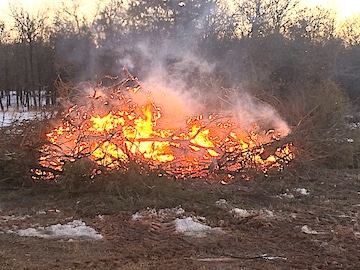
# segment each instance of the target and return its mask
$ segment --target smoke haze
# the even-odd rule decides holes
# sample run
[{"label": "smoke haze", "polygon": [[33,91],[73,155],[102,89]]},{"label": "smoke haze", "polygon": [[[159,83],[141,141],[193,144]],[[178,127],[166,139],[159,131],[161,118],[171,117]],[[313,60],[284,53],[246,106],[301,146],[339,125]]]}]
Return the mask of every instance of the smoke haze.
[{"label": "smoke haze", "polygon": [[[71,48],[65,47],[61,52],[67,61],[79,62],[84,68],[78,81],[89,79],[89,74],[98,69],[100,59],[111,67],[106,70],[99,70],[95,73],[100,75],[96,79],[104,72],[111,73],[106,75],[118,75],[122,67],[128,69],[132,75],[137,76],[142,85],[143,96],[137,94],[136,99],[142,104],[147,103],[149,94],[153,103],[162,109],[164,119],[162,123],[170,123],[178,118],[185,118],[202,114],[217,114],[232,115],[237,124],[245,130],[251,130],[256,123],[259,129],[265,131],[272,128],[284,135],[289,134],[289,128],[274,108],[257,100],[245,89],[239,88],[239,76],[233,79],[226,78],[226,71],[222,68],[225,64],[209,58],[205,52],[207,48],[199,46],[209,32],[209,18],[219,11],[210,5],[200,11],[195,23],[183,22],[174,31],[174,35],[162,37],[161,30],[158,39],[151,39],[151,34],[142,33],[132,36],[131,31],[127,36],[129,40],[108,39],[102,42],[102,50],[97,50],[78,43],[75,37]],[[90,65],[83,63],[84,58]],[[230,49],[228,55],[232,55]],[[243,63],[235,63],[239,66]]]},{"label": "smoke haze", "polygon": [[[139,78],[142,85],[142,95],[137,94],[133,97],[141,104],[145,104],[149,96],[154,103],[162,109],[164,119],[162,121],[163,124],[190,117],[202,114],[221,114],[231,116],[232,120],[240,126],[243,130],[248,131],[256,128],[265,132],[269,129],[274,129],[283,136],[287,135],[290,131],[289,127],[277,112],[275,108],[256,99],[245,89],[240,88],[235,83],[231,83],[233,89],[227,89],[225,96],[227,100],[224,105],[220,106],[225,89],[216,83],[211,84],[211,78],[215,76],[218,69],[216,63],[211,63],[200,56],[195,54],[197,50],[184,49],[186,47],[179,47],[179,42],[168,40],[154,52],[149,49],[148,42],[144,41],[135,46],[141,59],[145,59],[146,66],[140,67],[144,76]],[[131,55],[127,55],[119,61],[127,68],[136,70],[138,64]],[[212,106],[205,102],[211,100]],[[208,79],[206,83],[201,81]]]}]

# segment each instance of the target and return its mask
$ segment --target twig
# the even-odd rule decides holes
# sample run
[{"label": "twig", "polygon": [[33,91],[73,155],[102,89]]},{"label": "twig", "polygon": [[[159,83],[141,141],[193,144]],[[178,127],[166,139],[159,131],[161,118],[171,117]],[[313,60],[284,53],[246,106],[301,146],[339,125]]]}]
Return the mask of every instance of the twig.
[{"label": "twig", "polygon": [[[224,252],[208,251],[213,255],[219,256],[216,258],[191,258],[191,259],[200,261],[209,262],[228,262],[232,260],[245,260],[264,259],[278,259],[287,260],[287,258],[286,257],[274,256],[270,256],[264,253],[265,254],[257,255],[235,255],[230,253]],[[179,239],[188,244],[198,249],[204,247],[202,247],[183,238],[179,238]]]}]

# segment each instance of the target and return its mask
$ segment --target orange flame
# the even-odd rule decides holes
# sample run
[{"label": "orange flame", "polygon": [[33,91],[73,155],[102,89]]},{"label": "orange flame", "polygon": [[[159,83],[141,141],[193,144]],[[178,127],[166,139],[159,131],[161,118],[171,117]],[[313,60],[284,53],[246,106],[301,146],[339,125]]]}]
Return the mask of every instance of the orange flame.
[{"label": "orange flame", "polygon": [[[119,91],[108,95],[91,97],[92,103],[109,104],[108,97],[116,104],[104,113],[104,109],[97,108],[77,105],[70,108],[62,120],[62,124],[47,134],[49,144],[43,146],[40,150],[41,154],[39,161],[42,166],[62,172],[65,162],[71,162],[79,158],[87,157],[97,165],[110,169],[122,167],[130,159],[136,158],[151,164],[153,168],[161,168],[166,172],[177,177],[203,177],[218,171],[238,173],[250,168],[256,168],[266,172],[272,168],[281,169],[295,157],[291,142],[279,147],[270,155],[263,157],[267,145],[279,139],[281,134],[277,134],[272,130],[262,135],[254,131],[257,126],[250,132],[246,132],[239,127],[231,117],[224,118],[216,115],[189,117],[184,125],[163,128],[158,122],[162,117],[162,110],[149,100],[146,105],[140,106]],[[139,91],[138,86],[132,93]],[[43,175],[43,171],[37,173]]]}]

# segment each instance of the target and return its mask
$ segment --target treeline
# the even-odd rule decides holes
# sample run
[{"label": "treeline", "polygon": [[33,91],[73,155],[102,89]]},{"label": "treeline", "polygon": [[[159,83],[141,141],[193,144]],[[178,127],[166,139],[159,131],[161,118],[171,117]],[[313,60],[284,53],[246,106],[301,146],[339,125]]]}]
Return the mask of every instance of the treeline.
[{"label": "treeline", "polygon": [[[172,66],[181,60],[181,56],[191,53],[215,66],[212,72],[216,79],[213,83],[224,88],[244,84],[260,97],[267,96],[274,102],[287,96],[291,89],[330,80],[342,86],[350,97],[355,100],[360,96],[360,20],[352,19],[344,22],[340,25],[331,11],[317,7],[312,9],[301,6],[298,0],[235,0],[225,5],[226,1],[208,0],[192,0],[186,1],[172,0],[136,1],[108,0],[99,2],[93,15],[85,15],[81,13],[82,1],[73,0],[62,4],[52,12],[45,8],[30,12],[20,5],[10,4],[10,17],[0,22],[0,91],[2,96],[8,95],[10,90],[18,94],[18,102],[36,107],[54,104],[58,97],[59,84],[69,84],[90,80],[98,80],[105,75],[118,75],[124,66],[141,79],[146,77],[154,67],[157,58],[163,61],[170,76]],[[199,83],[196,77],[198,71],[195,67],[188,78],[189,83]],[[11,106],[11,99],[7,98],[6,105]]]}]

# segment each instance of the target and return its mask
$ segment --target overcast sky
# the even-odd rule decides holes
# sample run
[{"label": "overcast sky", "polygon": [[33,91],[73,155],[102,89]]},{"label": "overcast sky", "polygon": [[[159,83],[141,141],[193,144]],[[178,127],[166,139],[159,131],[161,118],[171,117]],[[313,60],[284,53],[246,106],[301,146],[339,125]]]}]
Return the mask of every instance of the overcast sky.
[{"label": "overcast sky", "polygon": [[[338,15],[342,18],[353,15],[360,12],[360,0],[300,0],[310,6],[317,5],[322,5],[327,7],[331,7],[337,10]],[[45,4],[48,4],[49,7],[54,7],[64,0],[0,0],[0,10],[6,12],[9,2],[14,3],[19,3],[30,9],[32,8],[36,8],[40,7]],[[93,0],[91,1],[82,1],[85,3],[96,2]],[[3,14],[0,13],[0,17],[3,17]]]},{"label": "overcast sky", "polygon": [[341,18],[345,18],[347,17],[355,14],[360,13],[360,0],[302,0],[302,1],[311,6],[312,5],[322,5],[328,7],[330,7],[337,11],[339,17]]}]

